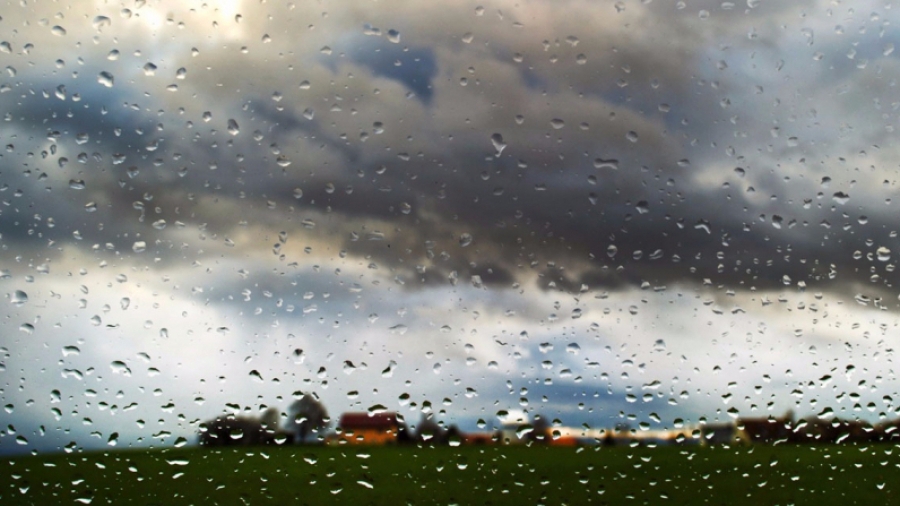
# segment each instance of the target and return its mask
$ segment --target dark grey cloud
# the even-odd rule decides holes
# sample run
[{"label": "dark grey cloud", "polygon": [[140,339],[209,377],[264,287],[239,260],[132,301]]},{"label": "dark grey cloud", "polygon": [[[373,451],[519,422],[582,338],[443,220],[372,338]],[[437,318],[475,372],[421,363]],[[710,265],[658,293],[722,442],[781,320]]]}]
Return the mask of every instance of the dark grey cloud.
[{"label": "dark grey cloud", "polygon": [[411,48],[404,45],[394,44],[381,39],[365,38],[358,38],[348,43],[349,48],[348,55],[351,61],[371,71],[373,75],[398,81],[415,94],[417,98],[426,104],[430,103],[433,92],[432,83],[439,71],[434,53],[430,48]]},{"label": "dark grey cloud", "polygon": [[[447,408],[447,417],[470,421],[516,405],[525,386],[530,409],[552,412],[566,423],[607,425],[621,413],[639,418],[653,410],[665,420],[687,412],[722,415],[717,397],[729,387],[719,377],[694,380],[698,394],[674,407],[654,392],[645,404],[643,382],[602,377],[577,359],[550,357],[584,380],[535,381],[546,357],[534,343],[592,337],[596,346],[673,335],[671,347],[702,348],[722,364],[747,351],[748,383],[760,376],[750,360],[797,361],[798,376],[820,373],[809,348],[841,339],[863,344],[851,357],[868,363],[869,335],[890,327],[883,316],[856,305],[896,309],[895,165],[893,76],[898,69],[881,5],[831,17],[818,2],[703,2],[678,5],[664,2],[597,5],[589,2],[497,5],[481,11],[435,4],[320,8],[312,5],[209,11],[143,6],[99,31],[88,23],[95,12],[59,16],[49,7],[12,10],[1,23],[14,26],[0,101],[6,119],[0,126],[7,148],[0,159],[0,246],[12,261],[0,281],[11,305],[4,328],[23,339],[22,323],[34,326],[34,342],[49,343],[53,357],[21,339],[9,348],[14,358],[57,364],[58,344],[100,333],[116,345],[86,348],[81,360],[108,366],[107,352],[134,358],[134,348],[155,344],[162,359],[178,343],[205,364],[190,384],[222,410],[228,394],[264,400],[298,389],[331,387],[323,396],[340,409],[395,401],[402,391],[437,403],[476,387],[480,395]],[[175,372],[157,381],[167,395],[199,414]],[[648,358],[647,376],[675,376],[677,355]],[[398,380],[383,378],[379,393],[365,389],[391,360],[399,361]],[[557,315],[581,315],[589,315],[596,327],[561,324]],[[40,419],[17,407],[16,420],[31,435]],[[66,26],[67,36],[49,36],[41,17]],[[305,346],[309,362],[297,367],[285,357]],[[340,370],[343,360],[369,364],[351,375]],[[204,383],[229,374],[235,390]],[[250,369],[269,379],[255,395]],[[523,330],[542,338],[506,345]],[[15,306],[15,290],[27,290],[33,301]],[[116,76],[112,88],[96,81],[100,71]],[[134,300],[131,312],[117,309],[125,292]],[[844,336],[848,324],[830,323],[842,318],[864,322]],[[478,365],[461,367],[469,343]],[[48,306],[60,327],[39,318]],[[503,363],[497,372],[484,366],[489,356]],[[794,320],[814,303],[819,313]],[[215,349],[213,360],[195,349]]]}]

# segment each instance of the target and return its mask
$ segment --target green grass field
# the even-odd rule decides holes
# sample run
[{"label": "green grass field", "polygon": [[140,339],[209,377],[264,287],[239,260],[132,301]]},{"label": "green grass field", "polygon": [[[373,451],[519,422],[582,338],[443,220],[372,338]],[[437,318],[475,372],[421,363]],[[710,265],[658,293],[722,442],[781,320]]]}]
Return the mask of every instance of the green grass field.
[{"label": "green grass field", "polygon": [[670,447],[653,448],[443,447],[296,447],[156,450],[22,457],[0,462],[0,504],[160,504],[196,505],[207,504],[570,504],[836,504],[900,504],[900,447],[885,445],[860,446],[772,446],[692,448]]}]

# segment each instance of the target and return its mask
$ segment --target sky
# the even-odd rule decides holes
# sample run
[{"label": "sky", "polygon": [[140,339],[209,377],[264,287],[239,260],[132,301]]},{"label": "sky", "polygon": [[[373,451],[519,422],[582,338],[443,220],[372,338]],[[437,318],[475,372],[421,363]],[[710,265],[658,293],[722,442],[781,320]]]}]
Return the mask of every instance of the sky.
[{"label": "sky", "polygon": [[784,414],[877,421],[897,416],[894,349],[898,324],[897,159],[898,8],[887,1],[486,1],[232,2],[9,2],[0,13],[0,139],[0,291],[5,297],[0,329],[0,395],[4,407],[0,454],[194,443],[200,422],[227,413],[253,417],[315,392],[335,419],[344,411],[393,410],[414,426],[425,413],[466,430],[497,427],[504,413],[544,416],[566,426],[601,428],[627,423],[639,430]]}]

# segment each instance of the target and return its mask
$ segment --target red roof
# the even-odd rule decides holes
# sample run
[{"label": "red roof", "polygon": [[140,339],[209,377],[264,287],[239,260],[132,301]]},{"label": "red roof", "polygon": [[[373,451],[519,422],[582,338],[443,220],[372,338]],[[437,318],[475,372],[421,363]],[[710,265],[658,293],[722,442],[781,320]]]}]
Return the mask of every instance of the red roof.
[{"label": "red roof", "polygon": [[358,412],[354,413],[344,413],[340,419],[339,426],[344,429],[366,429],[383,430],[396,429],[399,425],[397,414],[393,412],[388,412],[372,414],[364,412]]}]

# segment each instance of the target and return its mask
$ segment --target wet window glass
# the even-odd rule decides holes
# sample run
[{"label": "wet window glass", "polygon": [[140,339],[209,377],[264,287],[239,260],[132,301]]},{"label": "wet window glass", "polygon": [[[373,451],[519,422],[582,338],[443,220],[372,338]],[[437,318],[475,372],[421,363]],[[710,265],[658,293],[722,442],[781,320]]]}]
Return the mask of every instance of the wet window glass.
[{"label": "wet window glass", "polygon": [[897,235],[898,12],[892,1],[691,0],[408,2],[145,1],[52,3],[24,0],[0,7],[0,405],[0,501],[6,504],[206,503],[332,502],[609,504],[708,501],[766,504],[840,500],[889,504],[900,491],[899,408],[894,360],[898,326]]}]

